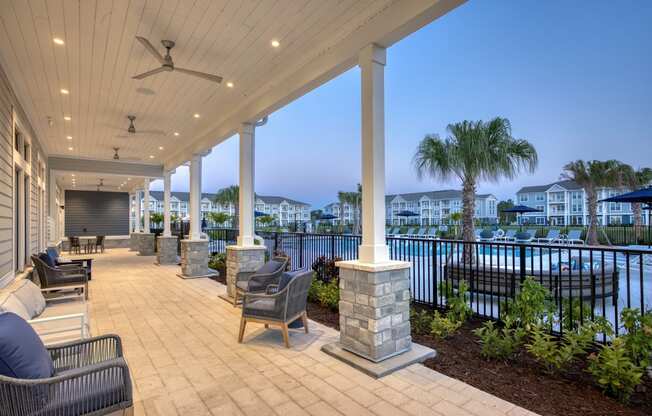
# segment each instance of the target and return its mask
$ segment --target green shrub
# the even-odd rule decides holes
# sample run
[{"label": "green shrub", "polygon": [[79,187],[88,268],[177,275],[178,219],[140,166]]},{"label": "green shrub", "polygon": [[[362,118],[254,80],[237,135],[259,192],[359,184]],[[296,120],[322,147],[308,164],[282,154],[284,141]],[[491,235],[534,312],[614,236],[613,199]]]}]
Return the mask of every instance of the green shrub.
[{"label": "green shrub", "polygon": [[209,260],[208,265],[210,268],[219,271],[225,271],[226,269],[226,253],[214,253]]},{"label": "green shrub", "polygon": [[497,328],[492,320],[484,323],[483,327],[477,329],[472,332],[480,338],[481,347],[481,355],[486,358],[495,359],[506,359],[512,356],[519,348],[522,344],[525,336],[525,329],[518,327],[513,327],[513,324],[506,325],[501,329]]},{"label": "green shrub", "polygon": [[339,284],[335,279],[327,283],[324,283],[318,293],[318,297],[319,303],[323,306],[327,307],[334,311],[338,310],[339,306]]},{"label": "green shrub", "polygon": [[626,332],[622,337],[628,354],[635,364],[644,367],[651,365],[650,360],[650,356],[652,353],[652,312],[641,314],[639,309],[626,308],[621,311],[621,321]]},{"label": "green shrub", "polygon": [[528,331],[543,323],[546,317],[550,315],[554,310],[554,306],[549,291],[531,277],[527,277],[521,285],[519,293],[513,299],[509,299],[502,303],[501,314],[501,320],[511,319],[515,325],[523,328]]},{"label": "green shrub", "polygon": [[430,333],[435,337],[443,339],[447,338],[454,334],[462,325],[463,321],[451,319],[449,316],[445,316],[441,315],[438,311],[435,311],[432,317],[430,328]]},{"label": "green shrub", "polygon": [[316,278],[314,275],[308,293],[308,301],[314,303],[319,303],[319,294],[322,289],[322,287],[324,283]]},{"label": "green shrub", "polygon": [[526,346],[527,351],[534,356],[537,361],[545,366],[548,372],[561,371],[567,369],[570,364],[578,358],[587,354],[590,349],[595,346],[595,338],[597,333],[603,329],[601,324],[588,321],[574,331],[566,331],[561,340],[549,334],[548,329],[541,326],[537,326],[530,331],[530,342]]},{"label": "green shrub", "polygon": [[562,316],[561,323],[564,330],[575,330],[581,326],[584,323],[591,320],[591,316],[592,308],[590,303],[584,302],[576,298],[571,301],[565,298],[562,301]]},{"label": "green shrub", "polygon": [[617,338],[609,345],[605,345],[598,354],[591,354],[589,357],[589,363],[588,370],[591,374],[598,385],[600,385],[604,392],[616,398],[622,402],[627,402],[633,391],[640,382],[643,375],[643,369],[635,364],[630,357],[625,345],[625,341],[621,338]]},{"label": "green shrub", "polygon": [[431,323],[433,318],[433,314],[428,311],[424,309],[418,310],[414,308],[410,308],[410,313],[411,329],[417,334],[422,335],[430,333],[431,329]]},{"label": "green shrub", "polygon": [[468,284],[464,279],[458,282],[458,287],[456,290],[450,281],[445,281],[440,284],[440,290],[444,295],[446,299],[447,313],[447,317],[453,322],[462,323],[468,319],[472,313],[472,310],[468,303],[469,295],[469,288]]}]

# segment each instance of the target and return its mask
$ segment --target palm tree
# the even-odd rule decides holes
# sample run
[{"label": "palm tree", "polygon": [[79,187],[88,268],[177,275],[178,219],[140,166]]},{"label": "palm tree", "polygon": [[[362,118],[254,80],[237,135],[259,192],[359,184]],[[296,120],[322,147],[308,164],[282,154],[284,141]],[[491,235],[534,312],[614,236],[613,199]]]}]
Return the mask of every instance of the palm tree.
[{"label": "palm tree", "polygon": [[209,212],[207,216],[214,224],[220,225],[224,225],[225,222],[229,220],[230,216],[230,215],[224,212]]},{"label": "palm tree", "polygon": [[[512,137],[509,119],[497,117],[487,122],[479,121],[464,121],[447,125],[448,136],[444,141],[436,135],[427,135],[420,143],[414,157],[414,163],[419,179],[426,175],[445,180],[456,178],[461,181],[463,190],[462,237],[464,241],[475,241],[474,220],[476,187],[480,180],[496,182],[502,177],[513,179],[522,169],[533,172],[537,166],[538,158],[535,148],[528,141]],[[464,258],[470,261],[470,254]]]},{"label": "palm tree", "polygon": [[568,163],[563,167],[564,171],[561,175],[562,179],[568,179],[572,180],[582,187],[586,194],[589,219],[589,225],[587,233],[587,243],[590,245],[598,245],[598,231],[597,233],[598,221],[597,217],[598,191],[600,188],[621,186],[627,174],[627,166],[616,160],[599,161],[595,160],[587,161],[577,160]]},{"label": "palm tree", "polygon": [[[625,180],[626,184],[632,191],[649,185],[652,181],[652,168],[642,168],[635,170],[628,165],[626,168],[626,175]],[[640,203],[631,203],[632,207],[634,219],[634,224],[638,230],[643,224],[642,208]]]},{"label": "palm tree", "polygon": [[239,208],[239,185],[232,185],[218,190],[213,201],[224,206],[234,206],[233,225],[234,228],[238,228]]},{"label": "palm tree", "polygon": [[353,211],[353,232],[359,235],[360,231],[359,225],[361,205],[361,195],[362,189],[360,183],[357,186],[357,192],[352,192],[338,191],[338,198],[340,205],[340,212],[342,216],[345,203],[349,205]]}]

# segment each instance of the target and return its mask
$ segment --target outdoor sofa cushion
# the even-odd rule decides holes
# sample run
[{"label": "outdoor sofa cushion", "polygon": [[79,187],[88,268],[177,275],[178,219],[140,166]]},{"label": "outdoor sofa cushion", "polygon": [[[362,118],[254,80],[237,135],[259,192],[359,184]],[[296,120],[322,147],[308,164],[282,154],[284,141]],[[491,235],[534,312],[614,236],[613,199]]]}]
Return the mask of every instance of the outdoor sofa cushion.
[{"label": "outdoor sofa cushion", "polygon": [[13,292],[13,293],[21,302],[27,311],[30,318],[40,315],[46,307],[46,302],[44,297],[39,288],[31,281],[25,278],[20,284]]},{"label": "outdoor sofa cushion", "polygon": [[49,254],[44,253],[40,253],[39,252],[38,257],[42,260],[50,267],[56,267],[56,260],[52,258]]},{"label": "outdoor sofa cushion", "polygon": [[0,314],[0,374],[13,378],[26,379],[34,379],[51,377],[54,372],[52,360],[43,343],[34,330],[24,319],[13,313],[9,312]]},{"label": "outdoor sofa cushion", "polygon": [[280,291],[284,289],[290,282],[300,271],[297,271],[293,272],[284,272],[281,277],[279,281],[278,287],[278,291]]},{"label": "outdoor sofa cushion", "polygon": [[2,299],[0,301],[0,313],[10,312],[15,314],[19,316],[24,320],[28,320],[32,318],[28,311],[18,297],[12,292],[9,292],[2,295]]},{"label": "outdoor sofa cushion", "polygon": [[279,269],[279,267],[281,267],[283,263],[275,260],[271,260],[267,262],[256,271],[256,274],[268,274],[273,273]]}]

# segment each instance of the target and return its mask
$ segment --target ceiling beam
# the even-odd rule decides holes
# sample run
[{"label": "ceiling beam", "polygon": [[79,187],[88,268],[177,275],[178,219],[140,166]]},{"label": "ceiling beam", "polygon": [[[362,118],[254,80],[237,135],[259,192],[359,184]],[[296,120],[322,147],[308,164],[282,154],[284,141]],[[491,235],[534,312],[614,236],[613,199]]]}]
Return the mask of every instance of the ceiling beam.
[{"label": "ceiling beam", "polygon": [[48,157],[48,167],[52,170],[67,172],[83,172],[96,174],[115,175],[121,175],[138,177],[159,178],[163,178],[163,165],[144,164],[127,162],[100,160],[60,157]]}]

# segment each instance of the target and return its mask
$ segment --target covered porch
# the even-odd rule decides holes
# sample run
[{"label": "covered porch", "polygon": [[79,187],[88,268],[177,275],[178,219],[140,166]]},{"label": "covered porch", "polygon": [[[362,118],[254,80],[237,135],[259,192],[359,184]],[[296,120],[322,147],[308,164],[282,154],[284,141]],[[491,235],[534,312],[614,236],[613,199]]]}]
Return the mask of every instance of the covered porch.
[{"label": "covered porch", "polygon": [[94,276],[90,286],[89,310],[92,335],[115,333],[121,336],[134,383],[135,413],[151,415],[350,415],[526,415],[532,413],[419,364],[415,364],[380,379],[374,379],[322,352],[320,347],[338,339],[339,332],[310,320],[310,335],[296,330],[290,333],[292,349],[283,347],[280,331],[265,331],[262,325],[251,324],[243,344],[237,342],[240,310],[219,299],[226,290],[225,286],[209,279],[182,280],[177,277],[178,268],[174,266],[155,266],[149,257],[138,256],[126,249],[111,249],[94,263]]}]

